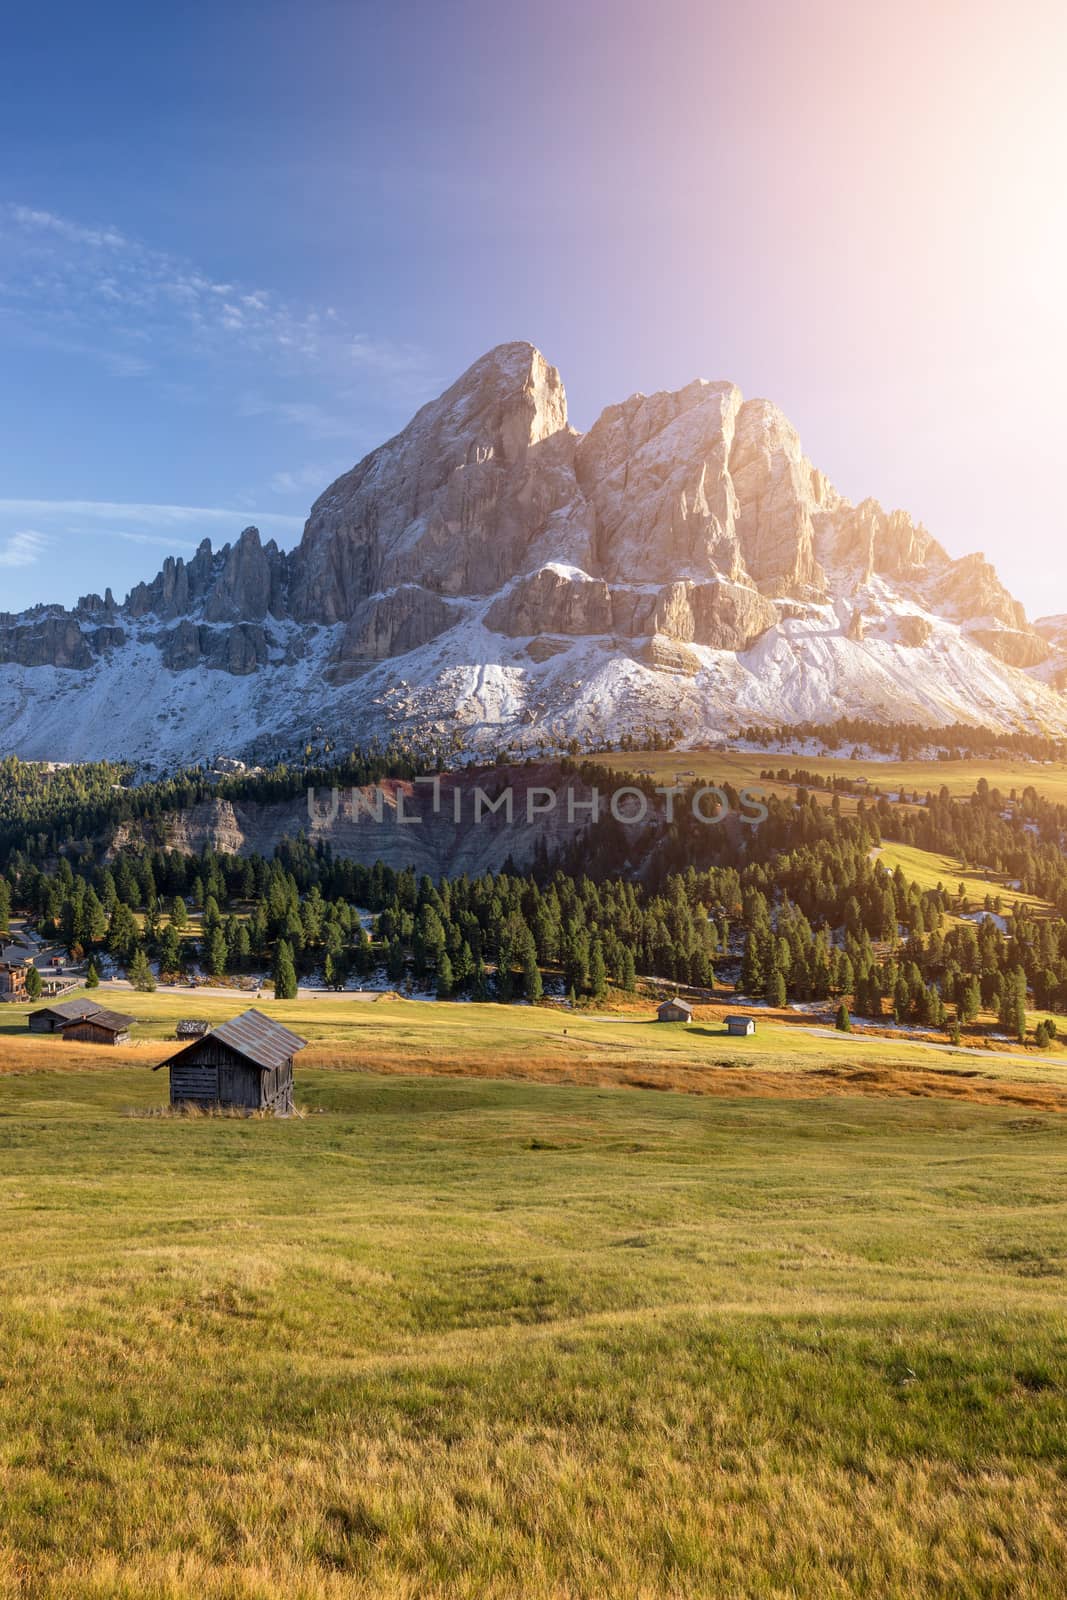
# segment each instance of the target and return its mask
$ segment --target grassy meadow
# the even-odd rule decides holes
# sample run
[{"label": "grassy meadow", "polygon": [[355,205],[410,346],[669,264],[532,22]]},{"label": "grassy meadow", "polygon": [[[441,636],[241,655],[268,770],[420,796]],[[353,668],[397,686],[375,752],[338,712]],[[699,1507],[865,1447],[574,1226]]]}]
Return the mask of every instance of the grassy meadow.
[{"label": "grassy meadow", "polygon": [[954,895],[961,883],[973,911],[981,912],[987,895],[1000,896],[1002,914],[1008,916],[1019,904],[1045,915],[1052,915],[1054,908],[1047,903],[1012,887],[1007,877],[994,874],[982,875],[967,869],[957,858],[888,840],[878,850],[878,862],[890,872],[899,866],[908,880],[923,890],[943,887]]},{"label": "grassy meadow", "polygon": [[713,1099],[605,1087],[301,1070],[295,1120],[159,1117],[161,1081],[120,1051],[105,1068],[9,1072],[0,1079],[0,1228],[5,1290],[0,1308],[0,1594],[7,1600],[332,1600],[337,1597],[873,1596],[1059,1596],[1067,1587],[1067,1335],[1063,1320],[1067,1120],[941,1099]]},{"label": "grassy meadow", "polygon": [[[695,750],[691,751],[615,751],[588,758],[600,764],[619,771],[648,770],[661,782],[673,782],[679,774],[692,774],[709,782],[728,780],[737,788],[747,784],[759,785],[762,770],[799,769],[830,779],[834,776],[865,777],[871,788],[887,793],[936,793],[944,786],[953,797],[972,795],[981,777],[1007,795],[1014,788],[1020,794],[1029,785],[1051,802],[1067,805],[1067,763],[1043,763],[1012,759],[984,760],[971,757],[955,761],[852,760],[846,756],[812,756],[777,753]],[[766,784],[782,793],[792,792],[788,785]]]},{"label": "grassy meadow", "polygon": [[246,991],[176,992],[163,988],[149,994],[104,985],[92,992],[100,1003],[135,1017],[132,1046],[116,1049],[27,1034],[27,1006],[0,1006],[0,1074],[49,1070],[114,1072],[134,1065],[147,1074],[160,1103],[167,1098],[167,1075],[149,1071],[178,1049],[174,1036],[178,1019],[194,1015],[216,1024],[254,1005],[310,1041],[298,1060],[301,1069],[369,1070],[381,1074],[451,1076],[684,1092],[704,1096],[801,1096],[851,1095],[933,1097],[1045,1110],[1067,1109],[1067,1046],[1044,1052],[1004,1044],[992,1051],[976,1047],[956,1053],[901,1034],[834,1033],[825,1016],[756,1010],[757,1032],[752,1038],[729,1038],[723,1021],[733,1002],[697,1007],[691,1025],[657,1023],[652,1001],[631,1002],[608,1012],[545,1006],[425,1002],[384,996],[305,994],[295,1001],[276,1002],[268,989],[260,999]]},{"label": "grassy meadow", "polygon": [[167,1075],[152,1072],[179,1015],[230,1016],[231,999],[101,991],[101,999],[136,1013],[135,1045],[120,1051],[26,1037],[24,1008],[0,1007],[0,1600],[479,1600],[677,1597],[1055,1597],[1067,1591],[1067,1336],[1063,1316],[1067,1247],[1067,1063],[1014,1053],[968,1060],[900,1041],[824,1036],[799,1023],[762,1021],[755,1039],[727,1040],[711,1007],[691,1027],[650,1024],[643,1014],[313,998],[261,1005],[313,1041],[297,1062],[299,1116],[288,1121],[162,1114]]}]

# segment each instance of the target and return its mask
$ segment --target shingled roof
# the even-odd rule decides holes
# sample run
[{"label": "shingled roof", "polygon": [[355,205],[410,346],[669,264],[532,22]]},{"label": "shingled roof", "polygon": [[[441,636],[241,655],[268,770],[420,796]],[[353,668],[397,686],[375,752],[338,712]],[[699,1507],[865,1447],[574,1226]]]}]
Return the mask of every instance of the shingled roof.
[{"label": "shingled roof", "polygon": [[127,1032],[136,1019],[128,1015],[117,1013],[106,1008],[97,1007],[78,1018],[70,1019],[65,1026],[73,1026],[80,1022],[86,1022],[110,1032],[119,1033]]},{"label": "shingled roof", "polygon": [[40,1008],[36,1014],[45,1013],[59,1017],[68,1022],[80,1020],[103,1010],[99,1003],[85,998],[45,1006]]}]

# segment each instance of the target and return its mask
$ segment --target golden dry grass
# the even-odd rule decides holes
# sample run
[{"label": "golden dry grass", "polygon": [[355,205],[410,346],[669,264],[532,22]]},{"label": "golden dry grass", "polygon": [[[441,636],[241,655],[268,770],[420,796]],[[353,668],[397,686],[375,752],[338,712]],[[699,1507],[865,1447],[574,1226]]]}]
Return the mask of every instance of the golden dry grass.
[{"label": "golden dry grass", "polygon": [[[565,1011],[555,1007],[433,1004],[387,998],[371,1002],[320,996],[291,1002],[259,1001],[260,1006],[311,1041],[298,1058],[298,1073],[310,1069],[651,1090],[717,1098],[818,1098],[842,1096],[928,1098],[1056,1112],[1067,1110],[1067,1060],[1003,1044],[992,1051],[947,1052],[910,1038],[880,1034],[835,1035],[817,1028],[818,1018],[790,1012],[759,1012],[755,1038],[729,1039],[724,1032],[725,1005],[697,1007],[692,1025],[662,1025],[651,1021],[648,1003],[629,1003],[609,1012]],[[123,993],[113,1001],[138,1016],[134,1044],[116,1049],[25,1034],[25,1008],[6,1007],[0,1015],[0,1076],[39,1072],[120,1073],[139,1068],[159,1102],[167,1098],[167,1073],[149,1071],[181,1048],[171,1037],[177,1018],[193,1011],[217,1022],[247,1005],[246,997],[187,997],[161,991],[150,995]]]},{"label": "golden dry grass", "polygon": [[1067,1239],[1062,1207],[1067,1121],[939,1099],[719,1099],[591,1087],[302,1070],[303,1121],[142,1117],[160,1088],[133,1053],[112,1052],[110,1065],[0,1077],[0,1595],[5,1600],[485,1600],[681,1600],[701,1596],[916,1600],[1057,1600],[1067,1585],[1062,1439],[1067,1416],[1067,1347],[1061,1319]]},{"label": "golden dry grass", "polygon": [[981,777],[1007,795],[1014,789],[1020,794],[1028,786],[1053,803],[1067,804],[1067,764],[1030,762],[1020,760],[980,761],[970,758],[959,761],[898,762],[757,752],[719,752],[699,750],[684,752],[612,752],[589,758],[598,764],[622,771],[649,770],[661,782],[673,782],[678,773],[692,772],[707,782],[727,780],[737,788],[745,784],[759,785],[761,770],[801,769],[829,779],[835,776],[866,778],[872,790],[876,787],[883,792],[936,793],[944,786],[954,797],[971,795]]}]

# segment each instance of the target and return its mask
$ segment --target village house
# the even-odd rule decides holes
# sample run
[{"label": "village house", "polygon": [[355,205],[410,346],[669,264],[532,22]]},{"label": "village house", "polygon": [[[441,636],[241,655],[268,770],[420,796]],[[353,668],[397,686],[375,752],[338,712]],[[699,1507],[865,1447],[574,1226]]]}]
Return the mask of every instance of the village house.
[{"label": "village house", "polygon": [[727,1034],[734,1036],[750,1036],[755,1034],[756,1029],[755,1020],[751,1016],[733,1015],[725,1018]]},{"label": "village house", "polygon": [[676,997],[661,1002],[657,1011],[657,1020],[661,1022],[681,1022],[688,1023],[692,1021],[693,1007],[688,1001]]},{"label": "village house", "polygon": [[153,1070],[169,1067],[171,1105],[228,1106],[248,1112],[270,1110],[281,1116],[293,1111],[293,1058],[308,1042],[254,1008],[204,1034]]},{"label": "village house", "polygon": [[60,1035],[66,1040],[97,1043],[116,1046],[130,1043],[130,1029],[135,1019],[109,1010],[88,999],[80,999],[39,1008],[29,1015],[28,1025],[31,1032]]},{"label": "village house", "polygon": [[31,964],[20,948],[9,947],[0,951],[0,1002],[15,1003],[27,1000],[27,978]]}]

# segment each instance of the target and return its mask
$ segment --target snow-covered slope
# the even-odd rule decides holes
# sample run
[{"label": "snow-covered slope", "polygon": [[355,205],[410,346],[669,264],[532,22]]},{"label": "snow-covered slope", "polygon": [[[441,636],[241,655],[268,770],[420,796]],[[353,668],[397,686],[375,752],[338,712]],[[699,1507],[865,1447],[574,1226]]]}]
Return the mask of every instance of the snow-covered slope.
[{"label": "snow-covered slope", "polygon": [[1067,732],[1063,679],[1067,626],[1052,618],[1035,629],[980,555],[954,562],[907,514],[847,503],[805,457],[790,423],[767,401],[746,402],[733,385],[697,382],[676,393],[635,397],[607,411],[585,437],[569,429],[560,375],[529,345],[514,344],[489,353],[403,431],[330,487],[313,508],[300,547],[287,555],[249,530],[219,553],[205,542],[191,562],[173,561],[118,606],[111,595],[86,597],[72,613],[46,606],[0,621],[0,747],[30,756],[70,759],[120,755],[159,765],[294,747],[321,733],[347,745],[396,730],[462,734],[467,747],[549,749],[572,738],[598,742],[656,730],[696,744],[750,725],[848,716]]}]

